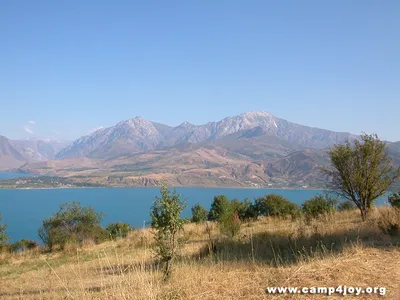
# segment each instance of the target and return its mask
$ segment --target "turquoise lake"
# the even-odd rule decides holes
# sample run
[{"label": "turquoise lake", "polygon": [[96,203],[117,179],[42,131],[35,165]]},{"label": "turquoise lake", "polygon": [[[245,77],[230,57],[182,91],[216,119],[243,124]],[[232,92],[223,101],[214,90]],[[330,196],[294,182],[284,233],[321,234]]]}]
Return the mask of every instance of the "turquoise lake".
[{"label": "turquoise lake", "polygon": [[[142,227],[144,223],[150,220],[149,213],[153,200],[161,191],[157,188],[93,188],[20,190],[10,189],[0,189],[0,213],[3,217],[3,222],[8,223],[7,232],[13,242],[23,238],[27,239],[38,240],[37,231],[43,220],[58,211],[60,204],[70,201],[78,201],[83,205],[90,205],[98,211],[106,214],[102,223],[105,227],[108,223],[120,221],[129,223],[134,227]],[[324,192],[319,190],[293,190],[259,189],[215,188],[203,188],[189,187],[176,189],[187,201],[187,206],[182,217],[191,217],[191,207],[198,202],[208,209],[215,195],[225,195],[231,199],[236,198],[240,200],[247,198],[251,200],[269,193],[276,193],[284,196],[293,202],[300,204],[310,198]],[[386,198],[382,197],[376,204],[383,204]]]}]

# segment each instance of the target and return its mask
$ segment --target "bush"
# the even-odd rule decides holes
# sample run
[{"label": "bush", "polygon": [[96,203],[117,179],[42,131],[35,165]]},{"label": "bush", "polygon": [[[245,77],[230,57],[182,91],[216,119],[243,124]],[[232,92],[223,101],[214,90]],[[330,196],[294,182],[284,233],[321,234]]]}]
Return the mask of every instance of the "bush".
[{"label": "bush", "polygon": [[398,193],[392,193],[392,194],[388,196],[388,201],[392,207],[396,208],[400,208],[400,192],[396,192]]},{"label": "bush", "polygon": [[[2,248],[9,239],[8,235],[6,233],[7,224],[2,225],[0,224],[0,249]],[[2,216],[0,213],[0,222],[2,221]]]},{"label": "bush", "polygon": [[338,210],[341,211],[346,211],[353,210],[357,207],[355,205],[352,201],[348,200],[345,200],[347,201],[341,202],[338,206]]},{"label": "bush", "polygon": [[183,218],[181,219],[183,223],[184,224],[188,224],[192,223],[192,219],[190,218]]},{"label": "bush", "polygon": [[12,252],[23,252],[27,250],[32,250],[40,247],[40,246],[37,242],[32,240],[23,239],[21,240],[16,242],[12,244],[10,248]]},{"label": "bush", "polygon": [[296,204],[291,202],[284,197],[279,195],[274,194],[270,194],[263,197],[256,199],[254,205],[254,212],[258,217],[259,215],[268,216],[285,217],[289,216],[296,217],[299,212],[299,208]]},{"label": "bush", "polygon": [[256,220],[259,215],[258,210],[255,204],[252,203],[246,199],[245,199],[244,203],[245,209],[244,216],[240,219],[245,220],[251,220],[249,219]]},{"label": "bush", "polygon": [[320,195],[314,197],[309,200],[305,201],[302,205],[302,210],[308,221],[312,219],[313,218],[317,218],[321,216],[329,214],[335,211],[338,200],[331,198],[327,195]]},{"label": "bush", "polygon": [[192,213],[192,217],[191,221],[196,223],[200,223],[206,221],[207,219],[208,211],[198,203],[196,203],[191,209]]},{"label": "bush", "polygon": [[208,214],[208,220],[211,221],[215,221],[219,219],[220,217],[228,207],[229,205],[229,201],[227,197],[223,195],[218,195],[220,196],[215,196],[210,210]]},{"label": "bush", "polygon": [[106,231],[99,225],[103,217],[103,214],[97,212],[91,207],[81,207],[79,202],[68,202],[60,206],[60,210],[51,217],[43,221],[41,227],[38,232],[39,237],[51,252],[55,246],[59,246],[62,250],[66,244],[72,244],[76,243],[81,245],[84,240],[92,239],[96,242],[99,242],[107,238]]},{"label": "bush", "polygon": [[384,207],[379,210],[379,215],[380,215],[377,220],[377,224],[380,230],[384,233],[394,237],[396,236],[400,236],[400,209],[393,208],[389,207]]},{"label": "bush", "polygon": [[111,223],[107,226],[106,230],[111,238],[113,239],[118,238],[125,238],[130,231],[132,230],[129,223],[117,222],[115,223]]}]

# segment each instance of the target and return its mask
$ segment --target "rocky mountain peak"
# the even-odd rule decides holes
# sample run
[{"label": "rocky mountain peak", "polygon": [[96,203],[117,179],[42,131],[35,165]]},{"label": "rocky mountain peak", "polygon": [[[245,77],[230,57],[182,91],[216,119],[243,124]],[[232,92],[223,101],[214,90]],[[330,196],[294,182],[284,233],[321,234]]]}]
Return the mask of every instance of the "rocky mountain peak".
[{"label": "rocky mountain peak", "polygon": [[246,112],[239,115],[240,117],[249,118],[276,118],[275,116],[267,112],[261,111],[248,111],[250,112]]},{"label": "rocky mountain peak", "polygon": [[187,121],[184,121],[184,122],[177,126],[178,127],[188,128],[195,127],[195,125]]},{"label": "rocky mountain peak", "polygon": [[346,133],[338,133],[300,125],[288,122],[264,111],[249,111],[233,117],[227,117],[220,121],[197,126],[186,121],[176,127],[172,127],[150,121],[138,116],[132,119],[122,121],[114,126],[97,131],[88,136],[79,139],[72,145],[59,153],[58,158],[84,156],[93,157],[100,158],[144,151],[149,151],[162,147],[171,147],[187,143],[201,143],[214,141],[233,134],[240,133],[239,137],[255,138],[265,135],[267,140],[272,140],[271,135],[287,143],[292,143],[295,148],[299,145],[316,149],[323,149],[350,136]]}]

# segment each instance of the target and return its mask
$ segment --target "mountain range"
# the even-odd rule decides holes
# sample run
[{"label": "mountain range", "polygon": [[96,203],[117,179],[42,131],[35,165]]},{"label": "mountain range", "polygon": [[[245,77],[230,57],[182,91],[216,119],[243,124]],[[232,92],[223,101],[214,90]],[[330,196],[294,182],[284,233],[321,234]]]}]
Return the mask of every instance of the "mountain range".
[{"label": "mountain range", "polygon": [[195,125],[185,122],[176,127],[172,127],[149,121],[139,117],[121,122],[111,127],[100,129],[90,135],[82,137],[56,155],[56,159],[61,159],[77,157],[102,158],[109,158],[139,152],[146,152],[158,149],[181,146],[189,143],[196,144],[219,141],[227,137],[237,140],[252,138],[262,140],[268,139],[271,146],[281,145],[289,149],[302,149],[306,148],[317,149],[323,149],[348,138],[352,139],[357,137],[349,133],[340,133],[294,124],[265,112],[249,112],[233,117],[228,117],[218,122],[210,122],[204,125]]},{"label": "mountain range", "polygon": [[55,159],[57,153],[71,143],[66,141],[44,138],[37,138],[16,140],[12,140],[0,135],[0,170],[3,170],[17,167],[30,162],[43,161]]},{"label": "mountain range", "polygon": [[[329,163],[327,151],[333,144],[341,143],[348,139],[358,139],[357,135],[344,132],[337,132],[295,124],[265,112],[247,112],[240,115],[201,125],[196,125],[186,122],[174,127],[146,120],[140,117],[122,121],[113,126],[100,129],[71,143],[43,139],[15,141],[0,137],[0,169],[17,169],[21,171],[62,176],[78,181],[113,186],[126,186],[155,185],[162,179],[173,185],[232,186],[287,186],[294,185],[321,186],[325,179],[319,168]],[[400,142],[388,144],[389,152],[396,163],[400,164]]]}]

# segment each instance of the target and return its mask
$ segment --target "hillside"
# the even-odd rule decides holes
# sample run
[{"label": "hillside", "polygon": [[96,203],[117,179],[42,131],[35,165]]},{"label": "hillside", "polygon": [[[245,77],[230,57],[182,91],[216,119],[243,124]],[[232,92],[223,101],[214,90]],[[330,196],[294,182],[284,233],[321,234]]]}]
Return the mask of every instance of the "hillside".
[{"label": "hillside", "polygon": [[3,170],[22,166],[25,162],[25,158],[13,147],[10,141],[10,140],[3,136],[0,136],[0,170]]},{"label": "hillside", "polygon": [[195,145],[179,149],[158,150],[146,153],[139,153],[135,155],[123,156],[105,160],[88,158],[79,158],[31,163],[20,168],[21,171],[37,174],[51,174],[56,176],[67,177],[74,181],[99,184],[107,186],[155,186],[164,181],[173,186],[214,186],[237,187],[298,187],[303,185],[320,186],[324,184],[319,168],[329,162],[326,153],[315,150],[303,150],[262,160],[254,160],[248,156],[213,145]]},{"label": "hillside", "polygon": [[[97,184],[105,186],[158,186],[162,180],[172,186],[205,186],[236,187],[315,188],[324,188],[327,179],[321,171],[321,167],[329,165],[330,160],[326,150],[308,149],[295,151],[271,149],[250,145],[251,140],[246,139],[246,143],[232,147],[228,143],[219,145],[218,143],[206,144],[188,144],[166,150],[156,150],[146,153],[140,153],[108,159],[78,158],[40,162],[28,164],[20,168],[21,171],[38,174],[49,174],[68,178],[72,181],[78,183]],[[392,153],[395,162],[400,163],[400,154]]]},{"label": "hillside", "polygon": [[[354,211],[338,213],[328,219],[315,220],[309,225],[300,220],[294,221],[265,218],[243,224],[240,233],[233,239],[223,236],[215,223],[211,223],[211,238],[216,241],[215,256],[208,255],[206,250],[209,237],[206,232],[204,224],[186,224],[180,236],[184,244],[169,281],[165,283],[161,280],[162,275],[160,263],[152,256],[152,235],[149,229],[139,229],[131,232],[127,238],[96,245],[88,239],[81,249],[71,245],[62,252],[46,253],[38,249],[12,254],[0,253],[0,279],[1,283],[0,298],[5,300],[18,299],[214,299],[268,299],[272,297],[282,299],[308,299],[308,295],[300,294],[265,295],[267,287],[335,287],[342,286],[358,288],[377,287],[376,293],[358,295],[356,299],[399,299],[400,283],[400,259],[399,240],[381,232],[376,223],[388,212],[376,209],[373,217],[369,223],[361,223],[359,213]],[[329,296],[325,294],[312,295],[317,299],[343,299],[343,295],[336,293]]]}]

